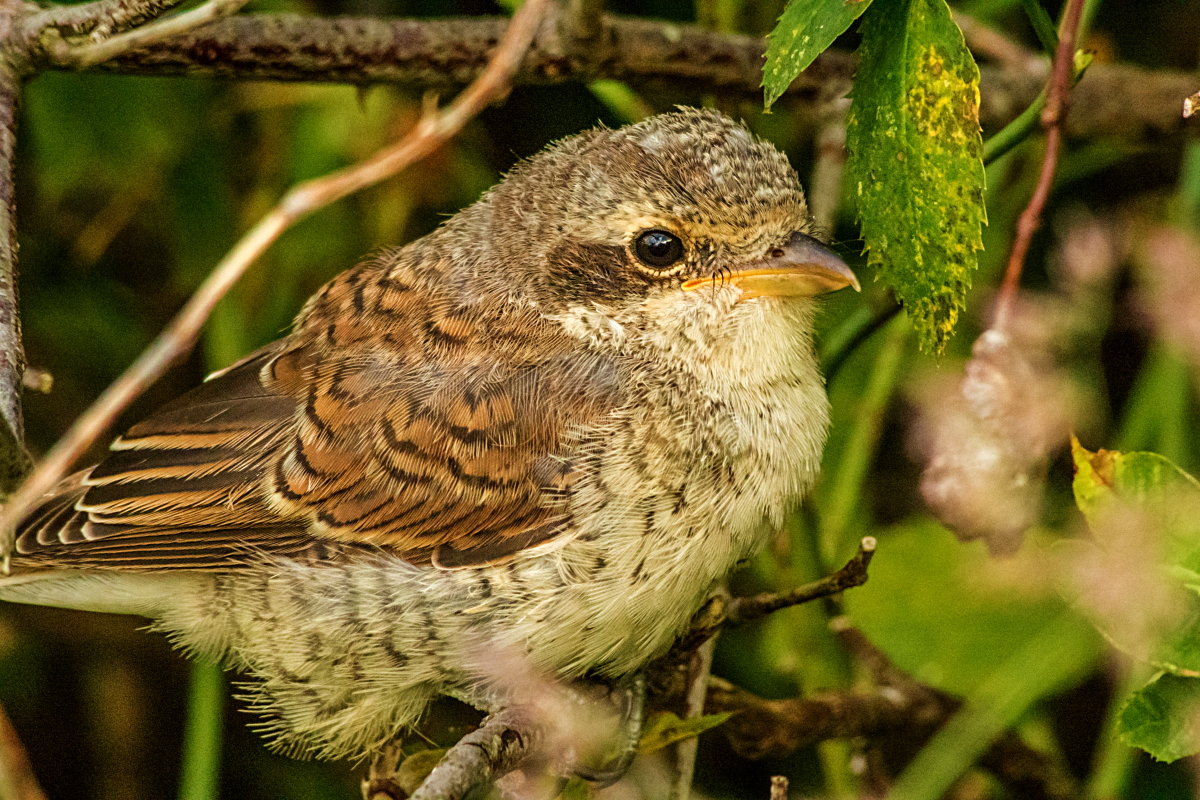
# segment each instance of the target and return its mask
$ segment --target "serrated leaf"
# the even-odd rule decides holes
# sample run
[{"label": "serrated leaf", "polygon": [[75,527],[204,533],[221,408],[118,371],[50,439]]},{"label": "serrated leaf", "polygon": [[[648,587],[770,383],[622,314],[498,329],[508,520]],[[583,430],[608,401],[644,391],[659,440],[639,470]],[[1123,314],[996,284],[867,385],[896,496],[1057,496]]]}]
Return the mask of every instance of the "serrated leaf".
[{"label": "serrated leaf", "polygon": [[1118,729],[1121,738],[1125,743],[1145,750],[1156,759],[1169,762],[1200,752],[1200,679],[1164,674],[1157,677],[1130,697],[1121,709],[1118,720]]},{"label": "serrated leaf", "polygon": [[793,80],[867,9],[872,0],[790,0],[773,30],[769,35],[763,73],[764,105],[768,109],[787,89]]},{"label": "serrated leaf", "polygon": [[651,717],[644,728],[638,746],[638,752],[643,754],[653,752],[675,743],[698,735],[723,723],[732,716],[732,712],[727,712],[682,719],[672,712],[661,712]]},{"label": "serrated leaf", "polygon": [[905,305],[926,350],[942,352],[960,316],[982,246],[981,229],[987,218],[983,202],[984,176],[979,115],[979,73],[944,0],[876,0],[863,17],[859,67],[848,124],[849,171],[853,182],[868,262]]}]

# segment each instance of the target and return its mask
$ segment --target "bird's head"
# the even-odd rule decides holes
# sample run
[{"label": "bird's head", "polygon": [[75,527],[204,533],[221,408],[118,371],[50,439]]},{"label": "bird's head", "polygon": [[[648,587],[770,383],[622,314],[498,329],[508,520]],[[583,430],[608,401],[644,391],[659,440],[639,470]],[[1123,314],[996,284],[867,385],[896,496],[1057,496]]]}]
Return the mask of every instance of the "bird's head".
[{"label": "bird's head", "polygon": [[648,335],[694,335],[696,325],[729,332],[740,316],[754,316],[777,304],[807,314],[803,299],[858,283],[848,266],[816,238],[801,185],[785,156],[737,123],[715,111],[691,109],[660,115],[618,130],[598,129],[568,138],[517,166],[476,208],[467,223],[489,243],[489,264],[504,265],[505,274],[480,276],[500,280],[515,294],[533,297],[544,311],[602,331],[636,330]]}]

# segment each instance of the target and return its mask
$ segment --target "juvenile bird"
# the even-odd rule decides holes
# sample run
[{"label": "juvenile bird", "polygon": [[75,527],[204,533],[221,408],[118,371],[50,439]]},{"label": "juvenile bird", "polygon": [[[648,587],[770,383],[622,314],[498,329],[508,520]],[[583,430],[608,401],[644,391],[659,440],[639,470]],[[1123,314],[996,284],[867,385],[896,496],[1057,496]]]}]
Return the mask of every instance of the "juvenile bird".
[{"label": "juvenile bird", "polygon": [[446,693],[491,710],[507,700],[488,653],[519,654],[533,669],[566,680],[628,676],[665,651],[722,578],[753,551],[815,479],[829,409],[812,347],[813,296],[858,283],[846,265],[815,239],[798,177],[782,154],[716,111],[682,110],[616,130],[595,129],[567,139],[515,167],[502,182],[426,237],[337,275],[306,304],[289,333],[159,410],[117,439],[105,461],[66,480],[19,529],[11,575],[0,580],[0,600],[148,616],[181,647],[245,671],[254,679],[251,700],[276,744],[293,753],[333,758],[370,756],[416,721],[433,697]]}]

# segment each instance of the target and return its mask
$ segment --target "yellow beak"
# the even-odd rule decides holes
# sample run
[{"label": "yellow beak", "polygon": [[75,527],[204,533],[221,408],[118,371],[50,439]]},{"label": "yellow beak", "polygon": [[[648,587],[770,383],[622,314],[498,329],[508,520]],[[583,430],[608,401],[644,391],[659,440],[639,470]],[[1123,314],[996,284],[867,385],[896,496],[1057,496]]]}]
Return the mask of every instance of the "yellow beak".
[{"label": "yellow beak", "polygon": [[719,275],[687,280],[681,285],[684,291],[693,291],[718,283],[727,283],[742,289],[742,300],[765,296],[778,297],[812,296],[838,290],[849,286],[860,292],[860,285],[855,275],[840,257],[819,241],[805,234],[794,233],[784,246],[776,249],[767,257],[742,269]]}]

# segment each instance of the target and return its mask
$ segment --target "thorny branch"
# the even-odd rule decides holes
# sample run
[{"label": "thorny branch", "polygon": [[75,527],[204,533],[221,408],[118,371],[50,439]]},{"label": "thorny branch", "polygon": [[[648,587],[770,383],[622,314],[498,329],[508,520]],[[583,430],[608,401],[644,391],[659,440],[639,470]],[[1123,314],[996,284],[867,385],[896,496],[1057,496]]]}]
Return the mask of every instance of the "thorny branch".
[{"label": "thorny branch", "polygon": [[139,357],[71,426],[7,503],[0,516],[0,553],[5,569],[11,551],[13,530],[22,517],[61,479],[85,450],[107,430],[122,410],[192,346],[212,309],[256,259],[291,225],[316,210],[358,190],[387,178],[432,152],[459,131],[477,113],[509,90],[511,78],[550,4],[550,0],[528,0],[515,15],[484,71],[444,110],[427,114],[399,141],[362,162],[324,177],[297,184],[242,238],[214,269],[180,312]]}]

